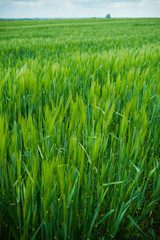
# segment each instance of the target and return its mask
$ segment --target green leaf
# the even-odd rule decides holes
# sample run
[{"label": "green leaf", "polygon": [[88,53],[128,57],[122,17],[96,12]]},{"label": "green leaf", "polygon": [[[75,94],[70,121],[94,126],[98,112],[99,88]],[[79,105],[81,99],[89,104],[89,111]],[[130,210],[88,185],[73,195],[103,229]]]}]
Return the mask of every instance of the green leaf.
[{"label": "green leaf", "polygon": [[120,182],[115,182],[107,183],[103,184],[103,186],[107,186],[114,185],[121,184],[127,181],[118,181]]},{"label": "green leaf", "polygon": [[32,240],[34,240],[36,237],[39,231],[43,224],[43,222],[42,222],[39,227],[38,227],[36,231],[31,239]]},{"label": "green leaf", "polygon": [[128,216],[129,220],[136,226],[138,230],[142,232],[145,236],[147,236],[137,224],[134,219],[130,216]]},{"label": "green leaf", "polygon": [[113,209],[111,210],[103,216],[103,217],[97,224],[97,226],[100,224],[108,217],[116,210]]}]

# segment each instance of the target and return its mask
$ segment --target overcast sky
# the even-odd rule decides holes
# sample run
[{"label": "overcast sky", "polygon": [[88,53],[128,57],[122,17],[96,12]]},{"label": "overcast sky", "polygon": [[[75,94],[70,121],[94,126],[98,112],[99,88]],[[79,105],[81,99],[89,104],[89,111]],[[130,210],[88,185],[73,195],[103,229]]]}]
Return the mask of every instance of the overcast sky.
[{"label": "overcast sky", "polygon": [[92,17],[105,17],[106,13],[110,13],[112,17],[160,17],[160,0],[0,0],[0,18],[36,18],[34,17],[41,18],[71,18]]}]

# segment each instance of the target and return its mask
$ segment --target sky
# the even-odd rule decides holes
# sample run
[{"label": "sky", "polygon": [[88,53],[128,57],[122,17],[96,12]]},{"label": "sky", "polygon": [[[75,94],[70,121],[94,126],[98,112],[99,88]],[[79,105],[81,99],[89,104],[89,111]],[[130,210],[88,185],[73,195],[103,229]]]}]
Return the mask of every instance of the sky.
[{"label": "sky", "polygon": [[112,17],[160,17],[160,0],[0,0],[0,18],[75,18],[98,17],[105,17],[109,12]]}]

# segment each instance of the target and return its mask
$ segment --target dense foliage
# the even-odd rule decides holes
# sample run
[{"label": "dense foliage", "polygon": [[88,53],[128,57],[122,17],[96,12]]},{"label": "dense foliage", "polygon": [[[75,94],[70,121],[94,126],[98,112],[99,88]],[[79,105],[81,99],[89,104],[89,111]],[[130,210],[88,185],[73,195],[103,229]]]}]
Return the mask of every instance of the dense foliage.
[{"label": "dense foliage", "polygon": [[160,63],[160,19],[79,19],[75,20],[17,21],[0,21],[0,28],[0,238],[21,240],[32,239],[114,239],[157,239],[160,235],[159,225],[160,207]]}]

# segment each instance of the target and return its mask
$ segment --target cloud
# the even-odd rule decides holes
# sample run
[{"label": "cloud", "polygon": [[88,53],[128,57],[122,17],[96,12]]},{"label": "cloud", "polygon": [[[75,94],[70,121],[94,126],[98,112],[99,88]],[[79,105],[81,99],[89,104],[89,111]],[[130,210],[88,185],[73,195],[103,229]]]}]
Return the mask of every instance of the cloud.
[{"label": "cloud", "polygon": [[160,17],[160,0],[0,0],[0,17],[13,17],[17,18],[22,17],[78,17],[94,17],[92,16],[100,17],[104,17],[108,11],[114,17]]}]

